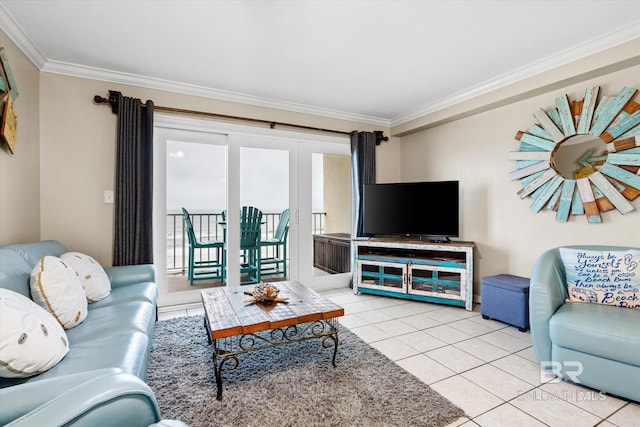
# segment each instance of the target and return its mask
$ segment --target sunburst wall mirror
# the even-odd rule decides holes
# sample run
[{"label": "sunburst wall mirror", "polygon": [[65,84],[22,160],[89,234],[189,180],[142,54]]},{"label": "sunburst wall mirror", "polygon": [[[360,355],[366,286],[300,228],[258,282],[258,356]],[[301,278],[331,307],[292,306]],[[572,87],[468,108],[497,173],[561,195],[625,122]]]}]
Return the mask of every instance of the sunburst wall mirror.
[{"label": "sunburst wall mirror", "polygon": [[632,203],[640,194],[640,104],[632,99],[638,93],[636,88],[624,87],[615,97],[599,96],[600,86],[587,88],[583,99],[570,100],[567,95],[556,98],[556,106],[548,110],[539,109],[533,115],[537,121],[526,131],[518,131],[515,138],[519,143],[519,151],[509,152],[509,159],[516,161],[516,169],[508,174],[512,181],[520,180],[522,187],[517,193],[521,199],[532,197],[531,209],[536,213],[544,209],[556,211],[557,222],[567,222],[570,215],[586,215],[588,223],[602,223],[601,212],[616,209],[623,215],[636,209]]}]

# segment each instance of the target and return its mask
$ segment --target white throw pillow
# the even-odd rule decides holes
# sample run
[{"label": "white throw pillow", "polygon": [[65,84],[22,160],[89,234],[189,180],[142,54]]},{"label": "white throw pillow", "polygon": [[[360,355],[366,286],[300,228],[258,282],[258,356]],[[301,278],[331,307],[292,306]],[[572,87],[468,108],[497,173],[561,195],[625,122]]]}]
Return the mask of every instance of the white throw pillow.
[{"label": "white throw pillow", "polygon": [[111,291],[111,284],[107,275],[104,269],[95,259],[88,255],[76,252],[66,252],[59,257],[68,264],[77,273],[89,303],[97,302],[109,295]]},{"label": "white throw pillow", "polygon": [[30,284],[32,299],[39,305],[51,313],[65,329],[70,329],[82,322],[87,317],[87,299],[79,278],[74,270],[60,258],[52,256],[44,256],[31,272]]},{"label": "white throw pillow", "polygon": [[26,297],[8,289],[0,288],[0,362],[0,377],[11,378],[22,378],[32,376],[43,372],[51,368],[64,358],[69,350],[68,340],[65,331],[52,315]]},{"label": "white throw pillow", "polygon": [[640,250],[632,249],[625,251],[600,251],[565,248],[560,248],[561,257],[564,264],[569,294],[568,302],[586,302],[640,309]]}]

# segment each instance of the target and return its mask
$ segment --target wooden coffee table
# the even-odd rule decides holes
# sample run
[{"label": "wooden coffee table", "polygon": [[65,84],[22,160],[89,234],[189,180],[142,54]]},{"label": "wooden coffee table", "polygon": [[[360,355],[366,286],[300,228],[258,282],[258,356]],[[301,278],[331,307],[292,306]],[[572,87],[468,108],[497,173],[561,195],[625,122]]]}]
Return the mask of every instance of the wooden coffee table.
[{"label": "wooden coffee table", "polygon": [[268,303],[244,303],[250,297],[243,292],[253,290],[253,286],[224,287],[202,290],[201,294],[205,312],[204,322],[209,342],[213,344],[213,360],[217,389],[217,399],[222,400],[222,369],[227,361],[232,361],[227,370],[234,370],[239,364],[238,354],[316,338],[322,339],[322,347],[327,348],[334,347],[332,363],[335,366],[338,343],[338,317],[344,316],[344,309],[331,301],[321,296],[314,291],[294,281],[273,283],[280,289],[279,297],[289,297],[288,302]]}]

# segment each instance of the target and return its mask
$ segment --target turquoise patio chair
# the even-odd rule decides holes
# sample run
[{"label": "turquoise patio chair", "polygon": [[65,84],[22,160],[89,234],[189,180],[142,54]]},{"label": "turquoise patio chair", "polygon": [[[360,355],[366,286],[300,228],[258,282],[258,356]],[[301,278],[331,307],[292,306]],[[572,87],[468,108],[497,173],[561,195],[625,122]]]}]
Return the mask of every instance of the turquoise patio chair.
[{"label": "turquoise patio chair", "polygon": [[[261,263],[260,250],[261,228],[262,218],[263,214],[261,210],[251,206],[243,206],[240,213],[240,258],[241,256],[240,271],[241,275],[247,275],[246,280],[241,281],[241,285],[260,283],[261,277]],[[225,237],[224,251],[223,258],[226,260],[227,244]],[[226,266],[223,262],[223,281],[226,280]],[[223,212],[223,220],[226,220],[226,212]]]},{"label": "turquoise patio chair", "polygon": [[261,273],[263,276],[281,274],[286,278],[287,276],[287,242],[289,227],[289,209],[287,208],[280,214],[279,222],[274,234],[273,238],[260,242],[260,246],[263,248],[273,248],[274,251],[273,256],[263,257],[261,260],[261,265],[263,269]]},{"label": "turquoise patio chair", "polygon": [[[222,251],[225,242],[217,241],[199,241],[196,237],[190,215],[184,207],[182,209],[185,226],[185,231],[188,237],[189,243],[189,254],[188,277],[191,286],[195,280],[207,280],[222,279],[222,266],[224,262]],[[213,259],[208,255],[205,260],[195,260],[195,252],[197,248],[200,252],[201,256],[205,253],[210,256],[210,250],[215,250],[215,258]]]}]

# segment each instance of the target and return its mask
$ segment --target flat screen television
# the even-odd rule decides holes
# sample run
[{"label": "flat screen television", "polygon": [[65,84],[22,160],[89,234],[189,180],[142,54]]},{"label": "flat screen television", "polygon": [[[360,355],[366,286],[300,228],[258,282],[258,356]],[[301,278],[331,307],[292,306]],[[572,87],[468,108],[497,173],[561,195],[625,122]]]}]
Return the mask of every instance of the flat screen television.
[{"label": "flat screen television", "polygon": [[382,235],[400,235],[422,237],[432,240],[441,241],[447,241],[452,237],[459,237],[459,181],[436,181],[434,182],[419,182],[376,184],[365,185],[364,192],[364,232],[367,236]]}]

